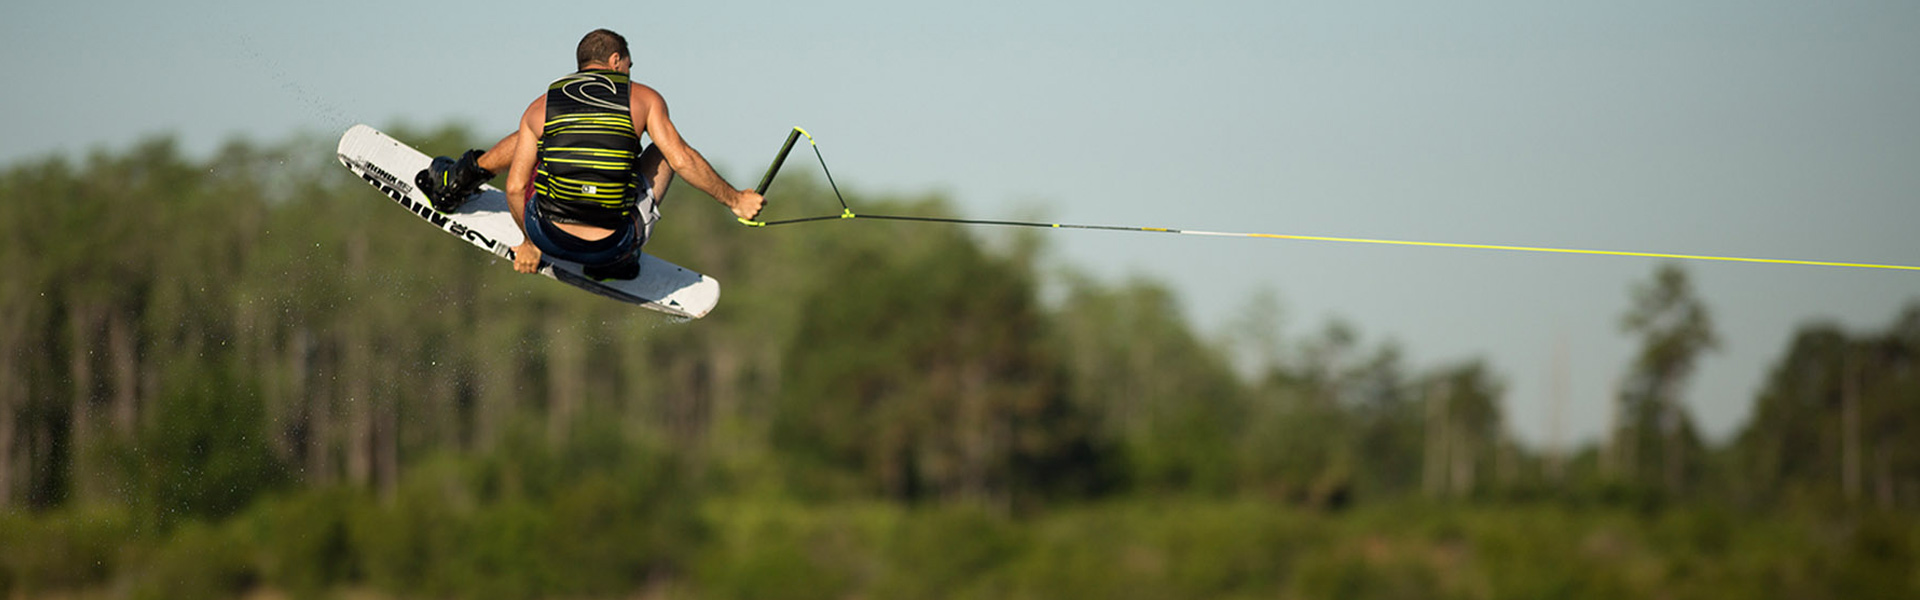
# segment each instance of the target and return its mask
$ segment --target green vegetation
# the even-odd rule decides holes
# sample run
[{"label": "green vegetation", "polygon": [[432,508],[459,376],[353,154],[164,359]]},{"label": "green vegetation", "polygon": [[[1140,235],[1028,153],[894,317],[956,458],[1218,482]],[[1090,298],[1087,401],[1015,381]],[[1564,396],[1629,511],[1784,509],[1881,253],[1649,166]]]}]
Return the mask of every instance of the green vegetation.
[{"label": "green vegetation", "polygon": [[[202,162],[158,139],[118,153],[20,163],[0,172],[0,221],[18,224],[0,244],[0,429],[0,593],[10,597],[144,597],[827,598],[1586,598],[1659,597],[1904,598],[1920,591],[1920,301],[1875,332],[1807,324],[1756,394],[1755,419],[1724,447],[1696,436],[1683,400],[1693,363],[1716,344],[1710,312],[1680,269],[1665,266],[1622,298],[1621,328],[1642,346],[1623,378],[1614,432],[1602,444],[1559,458],[1518,446],[1505,432],[1499,366],[1476,360],[1422,367],[1338,322],[1302,339],[1283,339],[1258,299],[1230,341],[1197,334],[1179,316],[1178,297],[1151,280],[1105,283],[1043,262],[1040,239],[909,224],[746,230],[687,186],[677,186],[652,251],[726,281],[726,298],[710,317],[688,324],[515,273],[491,258],[430,234],[331,160],[331,140],[300,139],[269,147],[237,142]],[[454,129],[400,133],[432,153],[453,154],[476,140]],[[782,205],[832,206],[825,190],[794,173],[781,183]],[[859,198],[884,212],[946,214],[941,199]]]}]

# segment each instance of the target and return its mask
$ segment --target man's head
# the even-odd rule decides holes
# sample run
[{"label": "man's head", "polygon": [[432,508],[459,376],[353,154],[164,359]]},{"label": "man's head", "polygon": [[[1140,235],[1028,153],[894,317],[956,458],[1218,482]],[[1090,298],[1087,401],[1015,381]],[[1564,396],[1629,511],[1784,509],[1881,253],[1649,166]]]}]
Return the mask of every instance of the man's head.
[{"label": "man's head", "polygon": [[585,69],[591,65],[600,65],[622,71],[629,70],[632,62],[626,39],[619,34],[607,29],[596,29],[585,36],[580,42],[576,51],[577,68]]}]

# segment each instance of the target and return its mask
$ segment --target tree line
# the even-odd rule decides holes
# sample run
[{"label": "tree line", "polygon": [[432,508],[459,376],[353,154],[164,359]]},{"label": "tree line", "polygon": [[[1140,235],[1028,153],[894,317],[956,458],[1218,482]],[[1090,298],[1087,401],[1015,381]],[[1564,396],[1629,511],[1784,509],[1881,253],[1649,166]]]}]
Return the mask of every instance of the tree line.
[{"label": "tree line", "polygon": [[[1338,322],[1298,339],[1281,339],[1269,299],[1255,299],[1231,338],[1195,332],[1168,286],[1144,278],[1106,283],[1046,260],[1043,240],[1024,234],[987,238],[975,229],[902,225],[743,230],[687,186],[676,186],[649,252],[711,274],[726,285],[723,303],[705,320],[682,322],[512,272],[491,258],[434,235],[334,162],[330,140],[238,141],[197,159],[162,137],[119,151],[21,161],[0,173],[0,221],[17,224],[0,245],[0,403],[0,511],[33,516],[92,506],[121,506],[129,529],[161,537],[234,518],[261,504],[347,493],[405,506],[418,482],[452,468],[475,504],[524,499],[537,512],[572,494],[643,504],[660,497],[778,497],[809,505],[955,506],[1016,518],[1112,499],[1217,498],[1330,510],[1424,498],[1468,503],[1532,499],[1648,505],[1714,501],[1746,506],[1853,506],[1906,511],[1920,505],[1920,303],[1911,304],[1882,330],[1855,332],[1819,322],[1802,327],[1754,398],[1753,420],[1724,446],[1702,441],[1685,407],[1686,384],[1696,363],[1717,344],[1709,307],[1677,266],[1661,266],[1621,300],[1620,327],[1641,349],[1622,373],[1607,440],[1566,457],[1517,444],[1502,417],[1505,388],[1497,366],[1481,360],[1410,366],[1397,348]],[[399,133],[429,153],[454,154],[477,138],[458,128]],[[791,173],[778,190],[786,206],[830,206],[824,187]],[[941,197],[859,199],[899,214],[952,214]],[[590,485],[638,464],[658,477],[601,490]],[[665,546],[619,571],[676,564]]]}]

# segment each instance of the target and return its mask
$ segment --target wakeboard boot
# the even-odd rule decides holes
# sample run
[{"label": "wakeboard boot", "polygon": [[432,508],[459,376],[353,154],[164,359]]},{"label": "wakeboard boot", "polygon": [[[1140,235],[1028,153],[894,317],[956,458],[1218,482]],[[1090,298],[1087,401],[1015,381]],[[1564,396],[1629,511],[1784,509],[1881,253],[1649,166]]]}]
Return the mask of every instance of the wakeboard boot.
[{"label": "wakeboard boot", "polygon": [[591,279],[602,282],[617,280],[631,280],[639,277],[640,269],[639,253],[635,251],[624,256],[612,263],[601,265],[583,265],[582,274]]},{"label": "wakeboard boot", "polygon": [[479,191],[480,186],[493,178],[494,173],[478,166],[477,161],[484,151],[475,149],[468,151],[457,160],[447,157],[435,157],[428,167],[416,175],[415,183],[428,198],[433,208],[440,213],[452,213]]}]

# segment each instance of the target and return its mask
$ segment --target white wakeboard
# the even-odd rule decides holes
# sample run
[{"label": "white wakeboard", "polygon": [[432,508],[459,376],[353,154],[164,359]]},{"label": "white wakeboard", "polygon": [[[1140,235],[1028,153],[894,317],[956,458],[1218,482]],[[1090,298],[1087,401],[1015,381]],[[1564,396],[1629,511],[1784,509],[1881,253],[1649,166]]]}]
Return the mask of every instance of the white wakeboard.
[{"label": "white wakeboard", "polygon": [[[515,248],[525,240],[524,233],[511,216],[504,193],[488,184],[481,193],[451,214],[435,212],[426,196],[414,185],[414,176],[429,165],[432,158],[362,123],[351,128],[340,138],[337,158],[349,169],[411,213],[447,233],[512,263]],[[578,263],[543,256],[538,273],[590,292],[677,316],[700,319],[716,305],[721,291],[717,280],[643,253],[639,277],[631,280],[596,281],[583,275]]]}]

